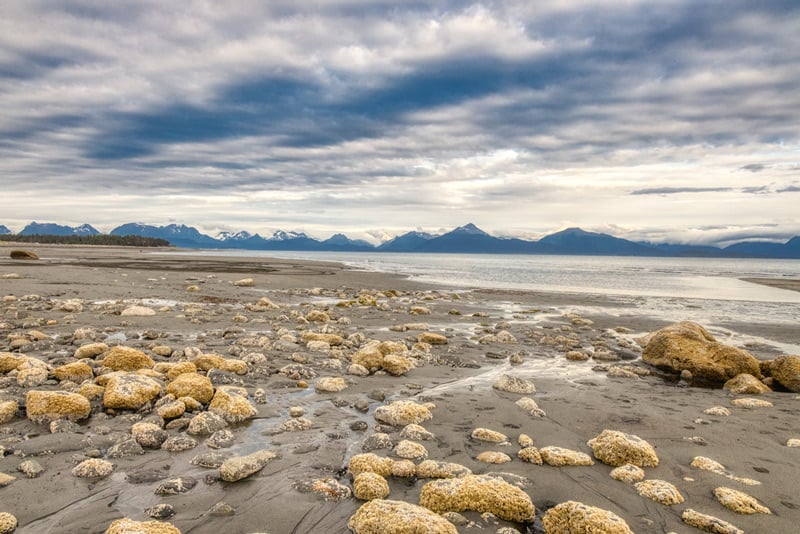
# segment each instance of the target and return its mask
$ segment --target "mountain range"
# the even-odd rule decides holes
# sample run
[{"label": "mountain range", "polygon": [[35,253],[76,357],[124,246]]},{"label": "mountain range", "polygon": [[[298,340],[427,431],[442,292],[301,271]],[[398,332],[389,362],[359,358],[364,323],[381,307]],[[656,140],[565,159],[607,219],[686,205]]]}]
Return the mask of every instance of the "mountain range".
[{"label": "mountain range", "polygon": [[[180,224],[156,226],[139,223],[127,223],[113,229],[109,234],[120,236],[130,235],[166,239],[171,245],[181,248],[241,249],[252,250],[436,253],[546,254],[577,255],[675,257],[744,257],[800,259],[800,236],[796,236],[785,243],[765,241],[746,241],[723,248],[705,245],[669,244],[657,244],[631,241],[606,234],[585,231],[579,228],[570,228],[544,237],[537,241],[492,236],[471,223],[440,235],[411,231],[375,246],[363,240],[354,240],[339,232],[325,240],[319,240],[300,232],[277,231],[268,237],[243,231],[237,232],[221,232],[215,237],[205,235],[193,227]],[[101,233],[88,224],[73,227],[50,223],[31,222],[18,235],[97,235]],[[12,234],[7,227],[0,225],[0,234]]]}]

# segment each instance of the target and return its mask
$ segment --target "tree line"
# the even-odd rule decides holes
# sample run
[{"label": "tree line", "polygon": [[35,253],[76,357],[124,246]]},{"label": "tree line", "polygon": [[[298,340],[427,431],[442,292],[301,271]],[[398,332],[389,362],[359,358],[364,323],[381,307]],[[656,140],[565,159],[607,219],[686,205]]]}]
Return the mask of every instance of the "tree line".
[{"label": "tree line", "polygon": [[154,238],[132,235],[121,236],[104,234],[88,236],[74,235],[68,235],[64,236],[56,235],[25,235],[8,234],[4,235],[0,235],[0,241],[29,243],[50,244],[97,245],[112,246],[139,247],[162,247],[171,246],[167,240],[159,238]]}]

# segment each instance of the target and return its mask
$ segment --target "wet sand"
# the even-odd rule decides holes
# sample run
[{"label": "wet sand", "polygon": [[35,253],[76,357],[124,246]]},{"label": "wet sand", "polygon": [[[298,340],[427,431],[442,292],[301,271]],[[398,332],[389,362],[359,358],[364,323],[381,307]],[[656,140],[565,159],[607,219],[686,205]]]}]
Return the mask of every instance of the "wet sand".
[{"label": "wet sand", "polygon": [[759,278],[742,278],[743,281],[787,290],[796,291],[800,291],[800,280],[796,279]]},{"label": "wet sand", "polygon": [[[176,255],[163,251],[93,247],[29,247],[40,255],[39,261],[16,261],[0,255],[0,277],[0,294],[2,305],[0,352],[9,350],[13,335],[38,330],[47,336],[13,351],[56,366],[73,361],[72,353],[88,339],[76,339],[76,329],[91,329],[97,341],[139,348],[161,363],[188,360],[189,348],[252,362],[246,374],[214,372],[215,386],[232,383],[245,386],[259,413],[251,421],[231,427],[233,446],[213,450],[201,436],[196,447],[179,453],[159,450],[115,458],[113,475],[102,479],[78,479],[70,470],[85,457],[106,457],[110,448],[128,437],[132,423],[152,416],[152,405],[137,411],[107,412],[96,399],[91,416],[71,432],[55,434],[25,418],[25,392],[30,389],[56,390],[71,387],[52,378],[33,389],[18,386],[14,371],[0,376],[0,400],[16,400],[21,407],[14,420],[0,426],[0,472],[17,477],[0,491],[0,510],[16,515],[21,533],[103,532],[115,518],[149,519],[144,510],[161,502],[173,505],[176,514],[167,520],[186,533],[268,533],[347,532],[347,520],[363,502],[350,497],[331,502],[303,489],[314,480],[331,477],[350,487],[349,458],[368,449],[369,437],[381,431],[397,444],[400,430],[376,422],[374,409],[398,398],[434,403],[433,418],[421,424],[436,437],[423,442],[430,459],[459,463],[478,473],[513,473],[538,509],[534,523],[522,525],[463,511],[468,524],[458,526],[459,532],[494,532],[508,526],[523,532],[542,532],[541,516],[549,507],[571,499],[615,512],[637,533],[700,532],[681,522],[681,511],[690,508],[721,518],[748,532],[793,532],[800,517],[800,449],[786,447],[788,438],[799,438],[797,393],[772,392],[759,397],[774,403],[774,408],[746,409],[730,405],[736,396],[722,390],[693,387],[666,376],[641,361],[637,338],[668,323],[657,318],[624,314],[625,303],[607,296],[436,288],[391,275],[356,271],[325,262]],[[518,434],[531,435],[537,447],[552,445],[592,454],[586,443],[606,428],[639,435],[654,446],[662,462],[645,476],[675,483],[687,502],[669,507],[639,496],[633,486],[609,478],[610,467],[598,461],[584,468],[526,464],[516,457]],[[398,341],[412,348],[420,331],[399,329],[408,323],[426,323],[428,331],[447,336],[447,345],[433,345],[404,376],[347,374],[349,359],[367,340]],[[219,481],[215,470],[190,464],[192,458],[211,451],[234,457],[264,448],[280,454],[255,475],[235,483]],[[536,418],[514,404],[522,396],[493,389],[492,382],[503,373],[530,380],[537,386],[533,398],[546,415]],[[749,493],[772,510],[772,514],[739,515],[720,506],[711,492],[722,485]],[[723,463],[731,474],[756,480],[762,484],[748,487],[722,475],[689,467],[694,456],[706,456]],[[424,480],[391,478],[389,498],[417,504]],[[326,351],[311,350],[300,341],[304,332],[332,332],[352,341]],[[186,493],[162,497],[153,492],[162,481],[177,477],[193,477],[198,483]],[[302,407],[312,428],[296,432],[279,431],[291,407]],[[349,387],[337,393],[315,393],[313,383],[323,376],[344,377]],[[469,433],[480,426],[507,434],[510,444],[500,445],[476,441]],[[507,453],[513,460],[500,466],[478,462],[474,457],[488,449]],[[570,306],[615,310],[622,313],[584,317],[568,313]],[[136,303],[157,310],[153,317],[121,316],[119,312]],[[30,458],[45,467],[37,478],[28,478],[16,468]],[[169,436],[184,436],[188,413],[167,425]],[[312,388],[298,388],[298,378],[284,372],[289,365],[300,366]],[[641,372],[641,377],[616,378],[607,374],[615,365]],[[763,337],[793,338],[797,329],[778,325]],[[731,409],[729,417],[707,416],[702,410],[718,405]],[[568,361],[564,354],[575,349],[596,356],[585,361]],[[255,311],[251,305],[266,295],[279,308]],[[329,322],[305,321],[311,310],[326,312]],[[219,515],[211,509],[221,501],[232,506],[232,515]],[[485,336],[508,331],[516,344]],[[758,358],[774,357],[774,350],[748,349]],[[79,301],[80,311],[62,311],[61,303]],[[154,355],[155,346],[170,346],[170,356]],[[266,392],[266,402],[259,403],[252,397],[258,388]],[[251,287],[232,284],[245,277],[254,279]],[[392,450],[379,448],[370,452],[394,458]],[[409,313],[416,307],[426,308],[421,315]]]}]

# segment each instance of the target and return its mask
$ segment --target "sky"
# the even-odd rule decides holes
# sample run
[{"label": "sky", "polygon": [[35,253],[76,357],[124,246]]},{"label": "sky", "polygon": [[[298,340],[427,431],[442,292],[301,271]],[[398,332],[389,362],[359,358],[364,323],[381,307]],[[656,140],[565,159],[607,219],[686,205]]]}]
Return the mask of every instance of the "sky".
[{"label": "sky", "polygon": [[435,232],[472,222],[494,235],[532,238],[573,226],[639,240],[725,244],[755,237],[784,241],[800,231],[800,2],[790,1],[692,0],[513,0],[477,1],[291,0],[179,1],[4,0],[0,6],[0,223],[18,232],[27,222],[89,223],[104,232],[126,222],[191,224],[204,232],[298,230],[322,238],[338,232],[375,241],[415,229]]}]

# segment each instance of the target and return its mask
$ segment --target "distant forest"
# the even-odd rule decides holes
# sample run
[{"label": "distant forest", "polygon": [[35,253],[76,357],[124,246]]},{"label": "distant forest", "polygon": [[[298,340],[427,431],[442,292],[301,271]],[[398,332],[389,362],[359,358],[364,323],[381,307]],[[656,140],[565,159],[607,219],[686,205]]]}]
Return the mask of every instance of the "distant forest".
[{"label": "distant forest", "polygon": [[50,235],[25,235],[8,234],[4,235],[0,235],[0,241],[48,244],[98,245],[111,246],[140,247],[166,247],[171,245],[166,239],[145,237],[133,235],[120,236],[103,234],[90,236],[70,235],[66,236]]}]

